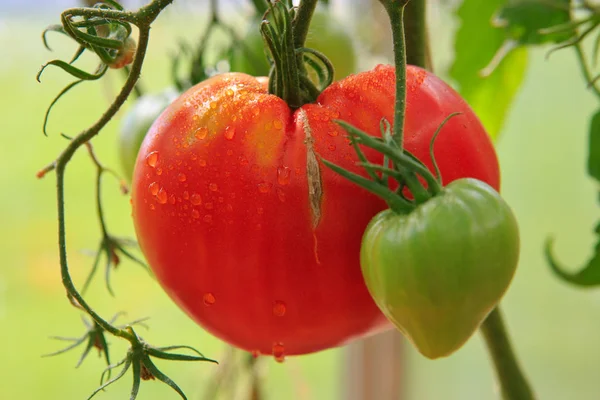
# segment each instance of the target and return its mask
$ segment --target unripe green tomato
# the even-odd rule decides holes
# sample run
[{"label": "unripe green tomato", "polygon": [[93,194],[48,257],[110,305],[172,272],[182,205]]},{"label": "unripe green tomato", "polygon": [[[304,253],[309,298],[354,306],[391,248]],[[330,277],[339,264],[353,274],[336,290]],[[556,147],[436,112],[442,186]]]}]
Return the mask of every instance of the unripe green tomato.
[{"label": "unripe green tomato", "polygon": [[[351,74],[356,72],[357,63],[353,40],[343,25],[325,9],[318,8],[313,15],[306,40],[305,47],[312,48],[321,52],[331,61],[335,69],[335,80],[339,80]],[[243,72],[255,76],[268,76],[270,67],[265,54],[268,50],[265,45],[259,29],[260,21],[255,19],[250,25],[240,46],[236,46],[231,52],[229,58],[231,72]]]},{"label": "unripe green tomato", "polygon": [[466,342],[498,303],[507,289],[515,272],[519,255],[519,234],[516,220],[510,208],[495,190],[481,181],[469,178],[456,180],[446,186],[441,193],[419,206],[408,215],[400,215],[388,209],[376,215],[365,230],[361,251],[361,267],[368,290],[383,313],[417,348],[424,356],[433,359],[450,355]]},{"label": "unripe green tomato", "polygon": [[174,88],[170,88],[157,94],[150,94],[140,97],[126,114],[122,121],[118,143],[121,163],[125,179],[129,182],[131,181],[136,160],[139,149],[143,140],[151,126],[156,119],[164,110],[169,105],[178,97],[178,93]]}]

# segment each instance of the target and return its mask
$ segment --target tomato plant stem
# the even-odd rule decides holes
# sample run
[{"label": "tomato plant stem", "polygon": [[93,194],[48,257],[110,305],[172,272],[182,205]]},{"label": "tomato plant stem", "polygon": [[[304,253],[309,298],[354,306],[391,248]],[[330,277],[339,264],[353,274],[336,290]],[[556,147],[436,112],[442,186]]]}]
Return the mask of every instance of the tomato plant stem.
[{"label": "tomato plant stem", "polygon": [[534,400],[534,395],[518,363],[507,334],[501,311],[498,306],[491,312],[483,323],[480,328],[492,358],[501,387],[502,395],[504,400]]},{"label": "tomato plant stem", "polygon": [[406,60],[407,64],[421,67],[432,71],[430,50],[427,31],[426,14],[426,0],[415,0],[408,3],[405,8],[405,16],[404,21],[405,27],[406,53]]},{"label": "tomato plant stem", "polygon": [[[139,41],[131,71],[120,93],[108,109],[93,126],[85,130],[72,139],[53,164],[56,173],[57,185],[58,229],[59,243],[59,253],[62,281],[70,299],[93,318],[103,329],[116,336],[125,338],[131,342],[135,339],[132,334],[125,330],[117,328],[97,314],[84,299],[75,286],[70,275],[67,256],[66,228],[65,217],[65,201],[64,194],[66,166],[77,150],[98,134],[101,129],[111,120],[125,102],[130,94],[134,89],[136,83],[139,78],[149,39],[150,25],[163,9],[173,1],[171,0],[155,0],[149,4],[139,9],[137,13],[110,11],[110,18],[119,19],[136,24],[139,29]],[[106,11],[99,9],[92,10],[88,9],[71,9],[64,12],[69,15],[98,16],[97,14],[106,14]]]},{"label": "tomato plant stem", "polygon": [[406,44],[404,30],[404,13],[405,7],[409,0],[380,0],[381,4],[385,7],[391,23],[393,42],[396,77],[396,93],[394,119],[393,134],[394,139],[402,151],[403,147],[403,136],[406,105]]},{"label": "tomato plant stem", "polygon": [[[317,0],[302,0],[299,5],[297,13],[294,19],[293,29],[294,41],[294,47],[299,48],[303,47],[307,36],[311,19],[317,5]],[[301,58],[301,54],[299,57]]]}]

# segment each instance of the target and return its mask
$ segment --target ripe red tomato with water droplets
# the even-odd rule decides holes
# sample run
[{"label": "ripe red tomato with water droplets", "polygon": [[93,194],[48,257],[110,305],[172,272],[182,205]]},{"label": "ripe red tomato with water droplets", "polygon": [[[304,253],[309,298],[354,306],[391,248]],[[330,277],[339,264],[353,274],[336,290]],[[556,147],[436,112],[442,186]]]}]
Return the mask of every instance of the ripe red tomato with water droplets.
[{"label": "ripe red tomato with water droplets", "polygon": [[[293,112],[281,98],[268,94],[264,80],[237,73],[219,75],[196,85],[171,104],[152,126],[140,150],[134,174],[132,196],[134,222],[140,245],[158,280],[175,302],[203,327],[221,339],[254,353],[270,354],[281,360],[285,355],[304,354],[326,349],[391,327],[367,292],[358,261],[362,235],[371,218],[387,207],[383,201],[326,168],[319,159],[323,157],[347,169],[365,175],[343,129],[332,121],[340,118],[374,135],[380,135],[379,126],[383,116],[393,122],[395,75],[391,66],[380,66],[371,71],[351,76],[326,88],[315,104],[308,104]],[[498,163],[491,141],[473,112],[454,90],[433,75],[415,67],[408,67],[406,147],[430,167],[429,142],[437,127],[452,112],[462,112],[444,126],[436,144],[436,157],[446,183],[465,176],[480,179],[499,189]],[[371,162],[382,163],[382,155],[366,148],[365,153]]]}]

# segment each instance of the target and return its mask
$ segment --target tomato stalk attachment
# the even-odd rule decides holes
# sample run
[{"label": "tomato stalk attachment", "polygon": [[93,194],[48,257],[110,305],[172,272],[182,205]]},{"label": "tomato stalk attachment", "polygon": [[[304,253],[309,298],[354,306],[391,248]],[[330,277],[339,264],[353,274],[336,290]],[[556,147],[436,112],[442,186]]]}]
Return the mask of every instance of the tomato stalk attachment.
[{"label": "tomato stalk attachment", "polygon": [[[282,0],[269,2],[269,9],[265,14],[265,18],[261,24],[261,33],[271,55],[272,65],[269,77],[269,92],[285,100],[292,109],[296,109],[307,103],[314,102],[321,92],[332,83],[334,74],[333,66],[324,54],[316,50],[304,47],[309,24],[317,3],[315,0],[303,0],[297,9],[290,7]],[[314,83],[309,77],[306,66],[314,70],[318,78],[318,84]]]}]

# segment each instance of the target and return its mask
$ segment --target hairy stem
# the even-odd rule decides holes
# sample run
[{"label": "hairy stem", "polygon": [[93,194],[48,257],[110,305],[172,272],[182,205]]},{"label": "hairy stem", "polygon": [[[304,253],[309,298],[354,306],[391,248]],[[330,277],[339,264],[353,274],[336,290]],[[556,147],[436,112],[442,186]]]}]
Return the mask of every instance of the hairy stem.
[{"label": "hairy stem", "polygon": [[501,312],[498,306],[491,312],[481,326],[480,329],[483,335],[495,367],[498,379],[501,386],[502,396],[504,400],[534,400],[534,395],[519,365],[508,337]]},{"label": "hairy stem", "polygon": [[[396,93],[394,119],[393,134],[392,134],[401,151],[403,148],[403,138],[406,104],[406,44],[404,30],[404,10],[409,0],[379,0],[387,12],[391,23],[393,42],[395,70],[396,76]],[[418,2],[422,0],[414,0]]]},{"label": "hairy stem", "polygon": [[[97,314],[84,299],[75,286],[70,275],[67,256],[66,228],[65,219],[65,201],[64,194],[66,166],[77,150],[95,136],[114,116],[125,102],[130,94],[134,89],[136,83],[139,78],[149,39],[150,25],[163,9],[173,1],[171,0],[155,0],[134,13],[120,13],[119,17],[126,14],[128,21],[137,25],[139,29],[139,41],[131,71],[123,87],[115,100],[108,109],[93,126],[77,135],[68,145],[52,165],[55,167],[57,182],[57,197],[59,249],[62,282],[70,298],[74,299],[103,329],[116,336],[123,337],[130,341],[136,339],[126,330],[117,328]],[[77,11],[70,10],[70,15],[83,14],[78,8]],[[90,10],[95,12],[104,10]]]},{"label": "hairy stem", "polygon": [[297,13],[294,20],[293,32],[294,38],[294,48],[300,48],[304,46],[308,32],[311,19],[317,5],[317,0],[302,0],[299,5]]}]

